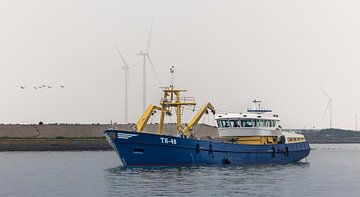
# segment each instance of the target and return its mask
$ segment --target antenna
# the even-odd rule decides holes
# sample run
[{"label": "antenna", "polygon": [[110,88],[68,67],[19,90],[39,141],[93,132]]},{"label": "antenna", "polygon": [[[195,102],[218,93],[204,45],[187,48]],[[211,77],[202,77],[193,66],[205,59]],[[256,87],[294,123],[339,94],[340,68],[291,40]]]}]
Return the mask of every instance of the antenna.
[{"label": "antenna", "polygon": [[252,102],[254,103],[254,109],[257,110],[255,109],[260,110],[261,106],[261,102],[263,101],[254,99]]},{"label": "antenna", "polygon": [[323,118],[328,110],[329,108],[330,124],[330,128],[332,128],[332,104],[334,99],[330,97],[329,96],[322,87],[320,84],[319,86],[321,90],[325,96],[326,97],[328,98],[328,103],[323,113]]},{"label": "antenna", "polygon": [[272,112],[272,110],[271,109],[267,109],[261,108],[261,102],[263,101],[255,99],[251,102],[254,103],[254,108],[252,109],[250,108],[246,111],[248,112],[257,113],[261,113]]},{"label": "antenna", "polygon": [[176,67],[172,66],[170,67],[171,81],[170,87],[174,87],[174,82],[175,78],[174,75],[175,71],[176,71],[178,70],[174,68]]},{"label": "antenna", "polygon": [[151,37],[152,35],[153,25],[154,21],[152,21],[150,30],[147,42],[146,49],[145,51],[141,51],[136,55],[143,56],[143,109],[145,112],[146,106],[146,61],[150,61],[149,62],[155,75],[157,79],[158,84],[160,84],[160,80],[158,75],[152,62],[150,56],[149,52],[150,48]]},{"label": "antenna", "polygon": [[124,65],[123,65],[122,69],[125,70],[125,83],[124,104],[125,107],[124,114],[125,123],[128,123],[128,86],[129,74],[129,70],[130,68],[126,62],[119,49],[117,45],[115,43],[115,47]]}]

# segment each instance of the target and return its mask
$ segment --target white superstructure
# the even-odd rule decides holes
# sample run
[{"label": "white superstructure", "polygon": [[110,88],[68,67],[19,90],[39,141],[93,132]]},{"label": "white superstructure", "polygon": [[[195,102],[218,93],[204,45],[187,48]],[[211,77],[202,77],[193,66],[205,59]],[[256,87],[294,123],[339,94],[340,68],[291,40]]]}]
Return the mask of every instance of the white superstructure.
[{"label": "white superstructure", "polygon": [[[260,106],[261,101],[255,100],[253,102],[255,106],[255,109],[250,109],[245,113],[231,113],[217,114],[215,118],[217,124],[220,137],[227,138],[239,138],[243,137],[247,138],[252,137],[267,137],[272,138],[276,141],[284,143],[289,143],[293,142],[304,141],[304,136],[300,134],[282,131],[280,124],[280,119],[278,115],[267,109],[262,109]],[[269,139],[271,141],[273,140]]]}]

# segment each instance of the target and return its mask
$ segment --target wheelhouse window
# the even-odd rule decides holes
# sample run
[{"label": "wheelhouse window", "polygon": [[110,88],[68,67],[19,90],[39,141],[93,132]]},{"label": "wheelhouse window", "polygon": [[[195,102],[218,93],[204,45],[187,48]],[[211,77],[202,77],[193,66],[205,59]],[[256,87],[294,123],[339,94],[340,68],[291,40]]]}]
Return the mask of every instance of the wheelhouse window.
[{"label": "wheelhouse window", "polygon": [[266,120],[260,119],[256,119],[254,120],[255,124],[255,127],[266,127]]},{"label": "wheelhouse window", "polygon": [[266,127],[266,120],[259,120],[260,124],[260,127]]},{"label": "wheelhouse window", "polygon": [[275,120],[271,120],[271,127],[275,127],[276,123],[276,121]]},{"label": "wheelhouse window", "polygon": [[223,127],[229,127],[229,121],[227,120],[218,120],[218,127],[222,128]]},{"label": "wheelhouse window", "polygon": [[240,125],[239,120],[229,120],[230,126],[231,127],[240,127]]},{"label": "wheelhouse window", "polygon": [[275,127],[276,121],[274,120],[258,119],[254,119],[253,122],[253,126],[256,127],[264,127],[266,128]]},{"label": "wheelhouse window", "polygon": [[254,119],[221,119],[216,121],[219,128],[239,127],[265,127],[269,128],[277,126],[276,125],[276,120],[255,119]]},{"label": "wheelhouse window", "polygon": [[273,127],[272,124],[272,120],[263,120],[263,127]]},{"label": "wheelhouse window", "polygon": [[252,126],[256,127],[260,127],[260,120],[255,120],[257,119],[253,120],[254,121],[254,125]]},{"label": "wheelhouse window", "polygon": [[241,127],[269,127],[267,128],[271,127],[275,127],[276,123],[276,121],[274,120],[255,119],[249,119],[247,120],[241,120],[241,124],[240,122]]},{"label": "wheelhouse window", "polygon": [[246,120],[241,120],[241,127],[254,127],[255,125],[255,124],[254,120],[248,119],[244,119]]}]

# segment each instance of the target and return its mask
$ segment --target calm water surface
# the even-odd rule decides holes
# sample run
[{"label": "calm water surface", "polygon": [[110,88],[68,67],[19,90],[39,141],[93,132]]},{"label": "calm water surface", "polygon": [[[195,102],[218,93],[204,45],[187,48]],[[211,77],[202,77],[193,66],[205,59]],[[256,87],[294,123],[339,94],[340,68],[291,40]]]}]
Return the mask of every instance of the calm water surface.
[{"label": "calm water surface", "polygon": [[305,196],[359,196],[360,190],[360,144],[324,145],[312,145],[314,150],[307,159],[308,163],[304,162],[295,164],[281,165],[238,166],[222,167],[218,166],[183,168],[151,169],[124,169],[119,166],[119,162],[115,152],[17,152],[0,152],[0,196],[37,196],[165,196]]}]

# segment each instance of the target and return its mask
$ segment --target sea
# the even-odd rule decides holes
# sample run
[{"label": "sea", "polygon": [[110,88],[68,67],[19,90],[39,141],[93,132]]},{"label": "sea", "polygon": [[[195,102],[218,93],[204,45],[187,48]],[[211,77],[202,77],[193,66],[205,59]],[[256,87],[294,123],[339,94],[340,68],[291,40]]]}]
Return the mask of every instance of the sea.
[{"label": "sea", "polygon": [[352,196],[360,196],[360,144],[311,144],[312,150],[308,158],[298,163],[282,165],[219,166],[179,167],[156,169],[132,169],[120,167],[120,162],[115,152],[109,151],[61,152],[0,152],[0,197],[59,197],[82,196],[86,197],[117,196],[169,196],[173,197],[184,196],[297,196],[339,196],[343,197]]}]

